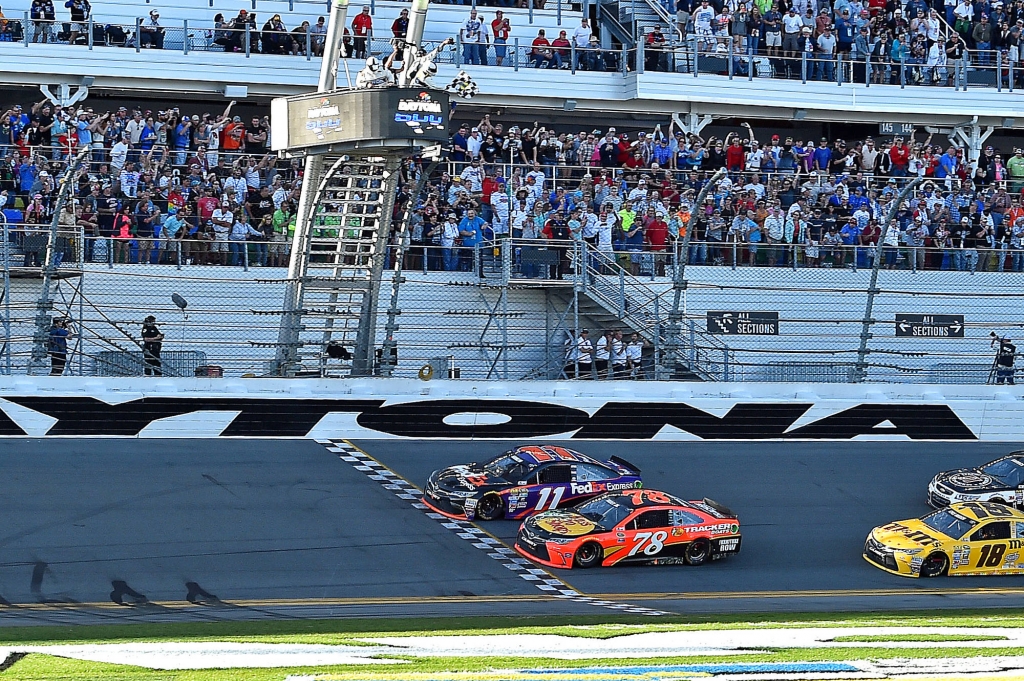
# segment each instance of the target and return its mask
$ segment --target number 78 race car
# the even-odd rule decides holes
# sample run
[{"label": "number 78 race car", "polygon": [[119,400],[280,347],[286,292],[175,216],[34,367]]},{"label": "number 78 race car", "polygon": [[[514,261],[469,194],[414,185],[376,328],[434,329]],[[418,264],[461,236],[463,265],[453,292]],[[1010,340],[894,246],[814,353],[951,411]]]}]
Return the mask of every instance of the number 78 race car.
[{"label": "number 78 race car", "polygon": [[893,522],[874,529],[866,540],[862,557],[877,567],[897,575],[911,577],[930,577],[953,575],[1024,574],[1024,513],[1001,504],[989,502],[967,502],[954,504],[920,518]]},{"label": "number 78 race car", "polygon": [[601,462],[574,450],[555,446],[519,446],[483,464],[474,463],[449,467],[432,473],[424,488],[423,503],[444,516],[460,519],[494,520],[502,517],[518,519],[537,512],[568,506],[608,491],[641,488],[642,484],[638,468],[616,456]]},{"label": "number 78 race car", "polygon": [[574,509],[549,511],[528,518],[520,529],[515,546],[519,553],[540,564],[560,568],[608,566],[632,562],[655,564],[699,564],[737,553],[740,547],[739,521],[731,511],[711,500],[685,501],[659,491],[643,489],[608,493],[586,502]]}]

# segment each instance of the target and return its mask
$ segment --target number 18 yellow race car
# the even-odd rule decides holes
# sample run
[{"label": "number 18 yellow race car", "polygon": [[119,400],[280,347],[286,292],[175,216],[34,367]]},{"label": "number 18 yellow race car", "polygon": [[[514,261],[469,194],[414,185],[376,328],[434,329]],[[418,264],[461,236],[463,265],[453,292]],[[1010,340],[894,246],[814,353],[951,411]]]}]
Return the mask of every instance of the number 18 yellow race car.
[{"label": "number 18 yellow race car", "polygon": [[918,519],[896,521],[872,530],[865,543],[863,557],[873,565],[893,574],[910,577],[1024,574],[1024,513],[1001,504],[986,502],[956,503]]}]

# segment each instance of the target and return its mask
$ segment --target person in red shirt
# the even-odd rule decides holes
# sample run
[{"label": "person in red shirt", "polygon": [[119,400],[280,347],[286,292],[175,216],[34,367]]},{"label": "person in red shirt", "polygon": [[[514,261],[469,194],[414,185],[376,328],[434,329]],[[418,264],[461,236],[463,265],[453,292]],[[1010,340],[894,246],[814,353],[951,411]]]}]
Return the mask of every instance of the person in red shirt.
[{"label": "person in red shirt", "polygon": [[746,152],[744,146],[740,137],[734,133],[730,133],[731,143],[726,148],[726,164],[729,172],[741,172],[745,164]]},{"label": "person in red shirt", "polygon": [[494,46],[496,65],[501,66],[505,57],[507,41],[510,34],[510,23],[501,10],[496,10],[496,19],[491,22],[491,34]]},{"label": "person in red shirt", "polygon": [[361,13],[356,16],[352,22],[352,32],[354,36],[354,49],[355,57],[361,59],[367,58],[367,38],[372,36],[372,18],[370,14],[370,7],[367,5],[362,8]]},{"label": "person in red shirt", "polygon": [[571,49],[571,44],[567,38],[566,31],[562,30],[557,38],[551,43],[552,47],[557,48],[553,52],[553,56],[555,64],[555,68],[562,69],[564,60],[568,59]]},{"label": "person in red shirt", "polygon": [[893,176],[906,176],[908,171],[910,149],[908,145],[904,142],[902,137],[896,137],[889,151],[890,158],[892,165],[892,172]]},{"label": "person in red shirt", "polygon": [[539,29],[537,37],[532,41],[531,59],[536,69],[541,67],[550,68],[554,62],[554,56],[553,52],[550,48],[550,42],[546,39],[544,29]]},{"label": "person in red shirt", "polygon": [[665,259],[664,254],[668,237],[668,226],[665,220],[665,213],[659,212],[652,216],[654,209],[648,209],[648,214],[644,219],[644,236],[646,244],[654,259],[654,265],[657,276],[665,276]]}]

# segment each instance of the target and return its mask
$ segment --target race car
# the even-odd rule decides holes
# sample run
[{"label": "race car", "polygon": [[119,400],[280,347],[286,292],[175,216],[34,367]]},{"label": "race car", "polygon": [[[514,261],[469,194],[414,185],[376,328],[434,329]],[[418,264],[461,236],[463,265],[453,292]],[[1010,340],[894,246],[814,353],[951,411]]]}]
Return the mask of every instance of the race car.
[{"label": "race car", "polygon": [[1004,505],[990,502],[966,502],[952,504],[918,519],[896,521],[872,530],[864,545],[863,556],[868,562],[890,573],[908,577],[930,577],[953,575],[1024,574],[1024,513]]},{"label": "race car", "polygon": [[610,566],[622,563],[681,564],[697,565],[739,552],[741,540],[739,521],[733,512],[711,500],[685,501],[664,492],[646,489],[607,493],[584,503],[572,510],[557,510],[544,512],[527,519],[520,528],[515,547],[520,554],[542,565],[559,568]]},{"label": "race car", "polygon": [[927,502],[934,508],[942,508],[954,502],[981,501],[990,501],[1024,508],[1024,451],[1017,451],[977,468],[967,468],[941,472],[935,476],[929,484]]},{"label": "race car", "polygon": [[642,488],[639,468],[616,456],[602,462],[577,451],[558,446],[528,445],[512,449],[484,464],[475,463],[453,466],[431,473],[424,488],[423,503],[446,517],[471,520],[520,519],[534,513],[570,505],[608,491]]}]

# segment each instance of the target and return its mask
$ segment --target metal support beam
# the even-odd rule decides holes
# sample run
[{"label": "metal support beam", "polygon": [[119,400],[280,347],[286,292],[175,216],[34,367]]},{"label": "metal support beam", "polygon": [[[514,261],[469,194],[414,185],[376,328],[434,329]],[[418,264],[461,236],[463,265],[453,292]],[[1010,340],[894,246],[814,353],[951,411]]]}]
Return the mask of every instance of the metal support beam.
[{"label": "metal support beam", "polygon": [[676,126],[682,130],[687,134],[695,134],[699,135],[703,129],[712,123],[713,119],[713,115],[705,115],[701,116],[693,112],[684,114],[672,113],[672,119]]},{"label": "metal support beam", "polygon": [[[71,92],[71,84],[62,82],[57,85],[58,90],[58,94],[52,93],[50,85],[40,84],[39,88],[46,99],[56,106],[68,107],[88,97],[89,89],[87,84],[78,85],[74,93]],[[93,79],[89,78],[90,84]]]}]

